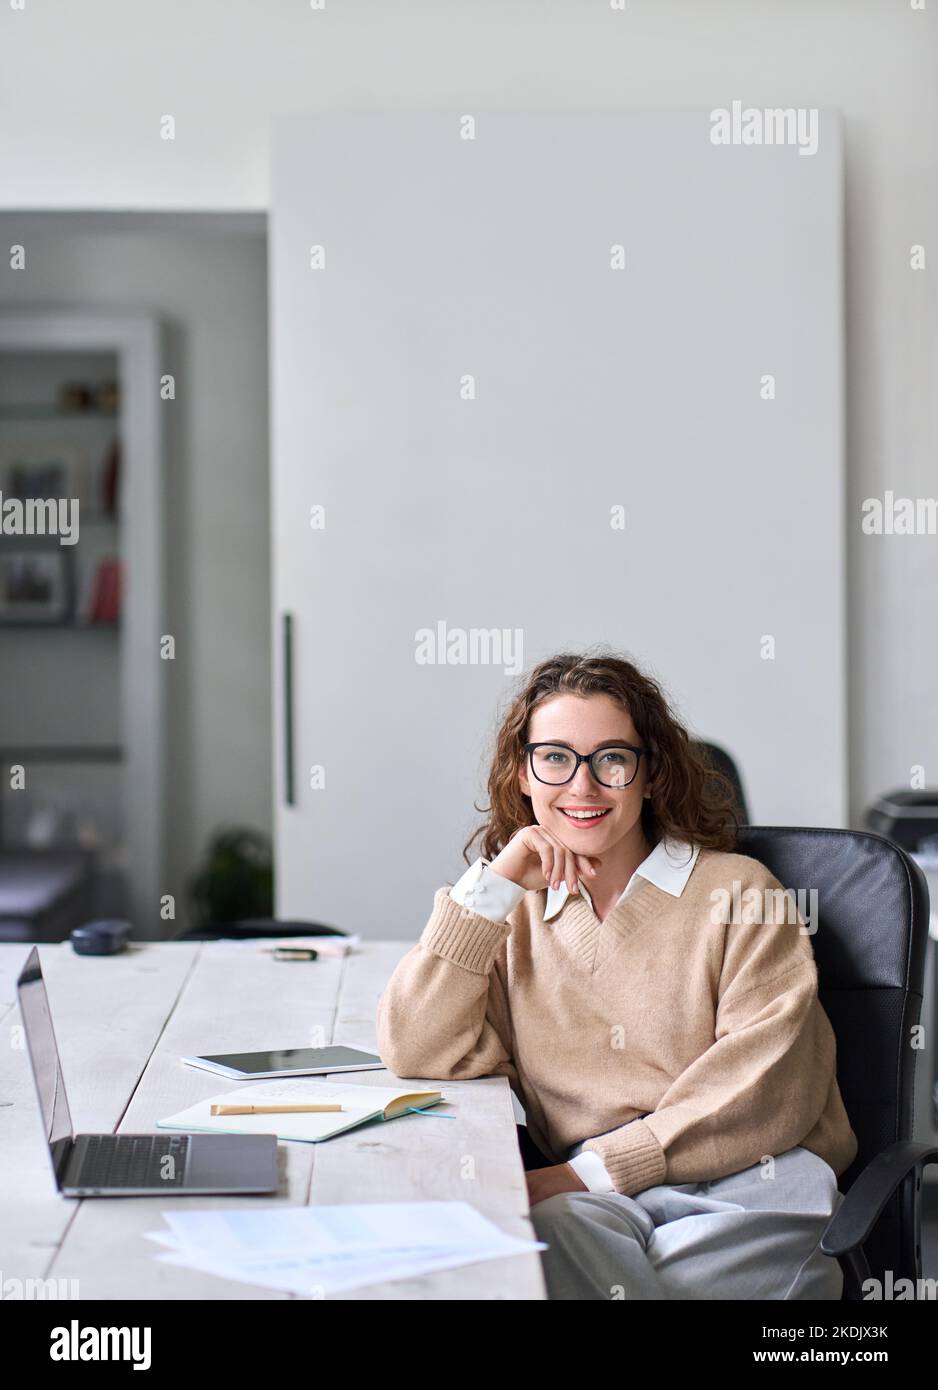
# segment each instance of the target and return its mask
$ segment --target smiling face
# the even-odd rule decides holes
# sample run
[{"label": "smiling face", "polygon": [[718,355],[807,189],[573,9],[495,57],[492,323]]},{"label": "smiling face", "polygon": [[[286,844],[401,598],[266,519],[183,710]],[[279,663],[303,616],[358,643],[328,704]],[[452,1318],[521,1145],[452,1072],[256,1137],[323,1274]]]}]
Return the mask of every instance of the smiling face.
[{"label": "smiling face", "polygon": [[[530,762],[527,756],[518,776],[522,791],[530,797],[536,821],[574,851],[610,857],[617,848],[631,849],[645,840],[641,819],[643,799],[649,793],[648,758],[641,757],[634,781],[620,789],[596,782],[588,765],[581,762],[573,779],[562,785],[547,785],[530,774]],[[629,714],[610,696],[603,694],[584,696],[562,694],[552,697],[536,708],[529,722],[526,742],[562,743],[582,754],[589,754],[612,742],[644,746]],[[573,817],[573,811],[603,811],[599,818]],[[610,754],[610,781],[615,779],[616,754]]]}]

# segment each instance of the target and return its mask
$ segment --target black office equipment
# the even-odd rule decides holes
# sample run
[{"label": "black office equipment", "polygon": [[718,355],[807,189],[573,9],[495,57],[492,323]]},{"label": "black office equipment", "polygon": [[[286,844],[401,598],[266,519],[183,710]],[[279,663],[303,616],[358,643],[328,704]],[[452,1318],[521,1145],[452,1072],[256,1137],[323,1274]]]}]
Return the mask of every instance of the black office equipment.
[{"label": "black office equipment", "polygon": [[130,935],[130,923],[122,920],[101,920],[87,923],[73,930],[70,939],[74,950],[77,954],[101,956],[119,953],[125,948]]},{"label": "black office equipment", "polygon": [[889,839],[911,854],[938,856],[938,790],[921,789],[917,790],[902,789],[882,795],[867,810],[865,819],[868,829]]},{"label": "black office equipment", "polygon": [[346,931],[328,925],[311,921],[289,920],[280,920],[273,918],[252,918],[226,922],[214,923],[204,927],[190,929],[176,939],[187,941],[228,939],[243,940],[258,938],[274,939],[295,936],[346,936]]}]

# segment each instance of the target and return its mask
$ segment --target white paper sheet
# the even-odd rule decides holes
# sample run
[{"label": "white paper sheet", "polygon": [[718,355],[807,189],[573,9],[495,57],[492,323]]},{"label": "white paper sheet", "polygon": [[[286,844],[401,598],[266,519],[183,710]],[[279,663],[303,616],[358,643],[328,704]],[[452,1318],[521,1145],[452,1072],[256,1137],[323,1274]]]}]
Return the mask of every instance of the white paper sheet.
[{"label": "white paper sheet", "polygon": [[340,1255],[352,1249],[371,1251],[483,1243],[502,1236],[498,1228],[466,1201],[359,1203],[261,1209],[234,1209],[172,1210],[162,1213],[178,1246],[237,1259],[269,1254]]},{"label": "white paper sheet", "polygon": [[161,1262],[193,1268],[224,1278],[312,1297],[328,1295],[372,1284],[415,1277],[440,1270],[516,1254],[526,1254],[545,1245],[507,1239],[497,1247],[480,1246],[438,1250],[428,1247],[415,1252],[392,1252],[336,1262],[290,1257],[275,1261],[225,1262],[174,1252],[161,1253],[155,1257]]},{"label": "white paper sheet", "polygon": [[171,1230],[145,1233],[165,1250],[154,1257],[163,1262],[197,1269],[222,1277],[308,1296],[323,1296],[374,1283],[419,1276],[433,1271],[547,1248],[544,1243],[509,1237],[467,1202],[371,1203],[265,1210],[216,1210],[163,1212]]}]

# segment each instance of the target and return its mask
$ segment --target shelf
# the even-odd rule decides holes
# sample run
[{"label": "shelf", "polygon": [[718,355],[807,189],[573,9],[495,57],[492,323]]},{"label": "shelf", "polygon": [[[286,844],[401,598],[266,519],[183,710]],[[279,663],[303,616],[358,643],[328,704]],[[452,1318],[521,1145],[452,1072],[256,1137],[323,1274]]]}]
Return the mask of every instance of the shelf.
[{"label": "shelf", "polygon": [[42,746],[5,746],[0,749],[0,758],[7,759],[52,763],[61,762],[93,763],[122,761],[125,755],[122,747],[118,745],[93,745]]},{"label": "shelf", "polygon": [[[120,525],[123,519],[122,513],[107,511],[99,507],[88,507],[79,499],[75,499],[79,509],[79,526],[90,525]],[[59,499],[35,498],[15,498],[8,497],[7,501],[20,501],[25,507],[28,503]],[[24,537],[14,533],[8,533],[9,537],[16,541],[30,540],[35,537],[31,532]]]},{"label": "shelf", "polygon": [[66,420],[93,419],[99,421],[120,419],[120,411],[93,408],[67,409],[55,406],[36,405],[32,406],[0,406],[0,420],[43,420],[47,419]]},{"label": "shelf", "polygon": [[119,632],[122,624],[119,620],[114,622],[104,621],[94,622],[72,621],[56,621],[44,622],[39,620],[7,621],[0,619],[0,635],[19,630],[28,630],[34,632],[38,630],[54,631],[58,633],[67,631],[84,632],[105,632],[114,633]]}]

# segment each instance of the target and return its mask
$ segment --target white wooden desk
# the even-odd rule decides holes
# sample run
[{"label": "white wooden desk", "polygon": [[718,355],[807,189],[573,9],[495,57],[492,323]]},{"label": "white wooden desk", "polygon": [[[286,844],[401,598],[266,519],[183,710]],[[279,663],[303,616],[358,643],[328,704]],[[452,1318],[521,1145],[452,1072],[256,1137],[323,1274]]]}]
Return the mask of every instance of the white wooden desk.
[{"label": "white wooden desk", "polygon": [[[158,1262],[158,1247],[142,1233],[166,1227],[159,1213],[170,1208],[350,1203],[360,1201],[467,1200],[508,1234],[534,1239],[508,1081],[500,1076],[444,1084],[452,1120],[415,1115],[361,1128],[318,1145],[281,1141],[281,1189],[275,1197],[63,1199],[55,1189],[16,1002],[15,980],[31,947],[0,943],[0,1280],[74,1279],[81,1299],[277,1299],[289,1295]],[[237,944],[213,943],[137,943],[115,957],[81,957],[67,944],[39,945],[75,1131],[152,1132],[157,1119],[240,1084],[182,1064],[181,1055],[309,1044],[313,1028],[329,1043],[358,1043],[375,1051],[374,1018],[378,997],[396,962],[412,943],[370,942],[343,960],[285,963]],[[537,1252],[349,1291],[348,1299],[543,1299],[546,1295]],[[344,1074],[356,1084],[389,1085],[398,1079],[384,1069]]]}]

